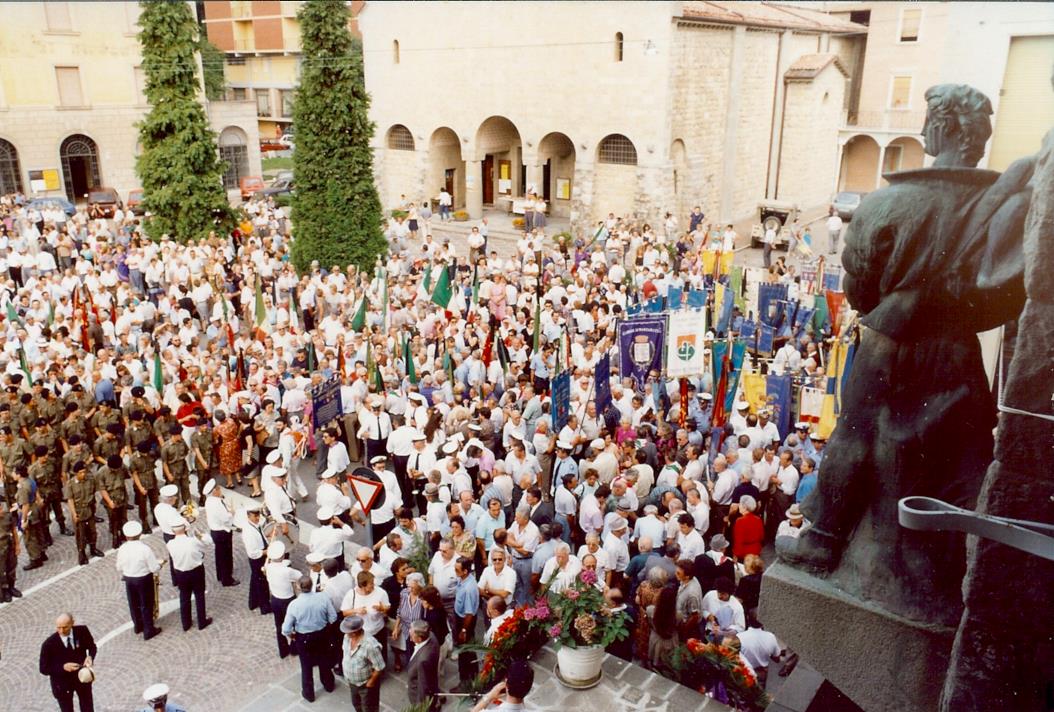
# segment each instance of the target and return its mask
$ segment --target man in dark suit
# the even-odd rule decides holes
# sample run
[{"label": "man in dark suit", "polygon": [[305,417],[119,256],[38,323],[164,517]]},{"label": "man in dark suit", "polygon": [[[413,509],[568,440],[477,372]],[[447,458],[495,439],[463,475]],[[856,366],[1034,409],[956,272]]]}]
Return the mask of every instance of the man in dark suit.
[{"label": "man in dark suit", "polygon": [[525,492],[526,502],[531,508],[531,512],[530,519],[536,526],[540,527],[544,524],[551,524],[554,519],[554,503],[543,501],[541,489],[536,486],[530,488]]},{"label": "man in dark suit", "polygon": [[98,649],[87,626],[75,625],[73,615],[64,612],[56,621],[56,632],[47,638],[41,646],[39,665],[40,674],[50,676],[52,692],[58,703],[61,712],[74,712],[73,699],[74,693],[78,695],[80,712],[94,712],[91,683],[79,682],[78,671],[83,667],[90,667]]},{"label": "man in dark suit", "polygon": [[435,712],[439,707],[439,696],[438,668],[440,660],[439,645],[426,622],[421,620],[412,623],[410,636],[416,647],[406,668],[408,696],[411,705],[420,704],[430,698],[430,711]]}]

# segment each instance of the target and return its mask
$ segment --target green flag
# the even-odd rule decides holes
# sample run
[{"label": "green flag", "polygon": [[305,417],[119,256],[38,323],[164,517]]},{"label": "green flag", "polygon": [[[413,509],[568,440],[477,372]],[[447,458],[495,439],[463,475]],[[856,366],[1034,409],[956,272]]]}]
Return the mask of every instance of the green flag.
[{"label": "green flag", "polygon": [[504,373],[507,374],[509,369],[510,357],[503,339],[499,337],[496,339],[497,349],[497,357]]},{"label": "green flag", "polygon": [[20,345],[18,351],[20,368],[24,373],[29,386],[33,386],[33,381],[24,350]]},{"label": "green flag", "polygon": [[7,320],[11,323],[17,324],[21,324],[22,322],[18,315],[13,302],[9,301],[6,308],[6,314]]},{"label": "green flag", "polygon": [[417,383],[416,369],[413,360],[409,335],[404,339],[403,348],[403,354],[407,378],[412,384],[416,385]]},{"label": "green flag", "polygon": [[742,265],[733,267],[730,282],[730,287],[733,291],[734,303],[741,311],[745,311],[745,300],[743,294],[744,271]]},{"label": "green flag", "polygon": [[351,322],[351,328],[357,332],[361,332],[365,329],[366,321],[367,299],[366,294],[364,293],[359,306]]},{"label": "green flag", "polygon": [[449,269],[443,268],[431,296],[431,301],[442,308],[447,309],[453,295]]},{"label": "green flag", "polygon": [[53,324],[55,319],[55,310],[53,302],[49,302],[49,311],[47,321],[48,321],[48,325],[50,328]]},{"label": "green flag", "polygon": [[532,353],[537,353],[540,349],[540,305],[541,301],[540,296],[536,294],[536,306],[534,318],[534,327],[533,336]]},{"label": "green flag", "polygon": [[375,362],[373,370],[373,376],[375,387],[378,393],[383,395],[385,392],[385,388],[383,379],[380,368]]},{"label": "green flag", "polygon": [[309,373],[312,373],[318,369],[318,365],[317,354],[314,343],[313,341],[308,341],[306,358],[307,362],[307,369]]},{"label": "green flag", "polygon": [[380,274],[383,281],[382,284],[382,323],[386,331],[389,326],[388,314],[389,312],[389,296],[386,270],[384,268],[380,268]]},{"label": "green flag", "polygon": [[163,376],[162,365],[159,351],[156,348],[156,343],[155,346],[155,351],[153,373],[153,385],[155,389],[159,394],[163,392],[164,383]]},{"label": "green flag", "polygon": [[424,273],[422,281],[423,288],[426,294],[431,292],[431,264],[429,263],[426,267]]},{"label": "green flag", "polygon": [[555,361],[554,376],[558,376],[564,369],[564,344],[565,336],[563,332],[562,332],[559,339]]},{"label": "green flag", "polygon": [[474,266],[473,273],[471,297],[472,301],[470,309],[478,305],[479,299],[479,289],[478,264]]},{"label": "green flag", "polygon": [[255,323],[258,328],[262,326],[266,319],[266,311],[260,277],[257,273],[255,280]]}]

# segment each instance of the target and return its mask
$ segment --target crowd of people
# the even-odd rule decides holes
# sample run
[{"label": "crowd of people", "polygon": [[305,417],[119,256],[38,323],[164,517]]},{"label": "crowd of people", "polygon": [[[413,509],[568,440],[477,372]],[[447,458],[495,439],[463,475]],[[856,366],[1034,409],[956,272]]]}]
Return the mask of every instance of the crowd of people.
[{"label": "crowd of people", "polygon": [[[16,597],[17,558],[24,547],[25,569],[43,567],[55,534],[75,537],[80,564],[115,546],[136,634],[155,636],[153,587],[162,562],[140,538],[159,527],[180,597],[182,627],[206,627],[203,522],[215,547],[216,578],[233,587],[235,538],[249,561],[249,608],[274,617],[278,654],[301,656],[304,698],[314,699],[313,669],[331,690],[334,670],[349,682],[357,711],[377,711],[379,678],[388,667],[409,673],[411,702],[439,698],[437,666],[453,655],[465,690],[477,675],[475,656],[451,648],[488,639],[515,607],[591,568],[611,607],[631,613],[634,633],[609,651],[662,672],[668,651],[689,638],[725,641],[761,679],[781,650],[756,617],[764,548],[777,536],[794,536],[806,525],[796,503],[815,486],[825,442],[802,421],[790,433],[740,399],[718,432],[712,423],[714,384],[708,373],[689,379],[687,413],[683,418],[679,382],[655,373],[642,385],[612,374],[612,406],[598,412],[593,381],[597,360],[617,351],[616,324],[642,295],[665,295],[671,287],[704,288],[714,277],[703,269],[705,252],[735,250],[738,238],[731,226],[714,228],[696,208],[681,230],[610,216],[592,233],[564,243],[546,234],[544,221],[535,221],[506,255],[477,227],[467,239],[432,236],[432,224],[414,207],[413,229],[390,229],[391,249],[370,273],[351,266],[314,264],[299,274],[289,260],[291,224],[272,201],[248,201],[239,228],[194,242],[144,237],[140,218],[119,210],[109,219],[28,208],[22,195],[0,198],[0,365],[5,391],[0,407],[0,463],[7,505],[0,514],[0,596]],[[823,338],[809,333],[781,346],[776,368],[821,378]],[[371,470],[384,495],[367,513],[349,489],[346,476],[361,466]],[[336,377],[342,410],[316,430],[312,391]],[[554,373],[571,369],[571,416],[557,429],[549,388]],[[312,526],[304,571],[290,565],[303,526]],[[769,279],[795,285],[796,273],[780,262]],[[449,301],[433,298],[440,275],[452,276]],[[316,516],[299,514],[314,476]],[[351,545],[357,528],[367,531],[369,545]]]}]

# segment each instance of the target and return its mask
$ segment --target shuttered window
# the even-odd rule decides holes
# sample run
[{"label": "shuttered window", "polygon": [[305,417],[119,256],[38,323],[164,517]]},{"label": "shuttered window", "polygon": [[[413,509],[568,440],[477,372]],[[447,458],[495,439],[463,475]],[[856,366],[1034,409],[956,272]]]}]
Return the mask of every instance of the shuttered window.
[{"label": "shuttered window", "polygon": [[901,42],[917,42],[919,37],[919,33],[922,17],[922,8],[908,8],[902,10],[900,30],[900,36],[899,38]]},{"label": "shuttered window", "polygon": [[55,67],[59,95],[60,105],[66,107],[79,107],[84,106],[83,96],[81,86],[80,76],[78,67]]},{"label": "shuttered window", "polygon": [[892,86],[890,100],[890,109],[906,109],[910,108],[910,96],[912,80],[911,76],[894,76],[892,80]]}]

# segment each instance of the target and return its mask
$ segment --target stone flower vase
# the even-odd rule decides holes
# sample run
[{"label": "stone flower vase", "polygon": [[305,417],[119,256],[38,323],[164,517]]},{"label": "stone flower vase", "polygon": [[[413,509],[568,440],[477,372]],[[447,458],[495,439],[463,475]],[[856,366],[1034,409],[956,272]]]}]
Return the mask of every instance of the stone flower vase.
[{"label": "stone flower vase", "polygon": [[584,689],[592,687],[598,684],[602,676],[601,666],[606,652],[602,646],[596,645],[573,648],[563,644],[557,651],[558,672],[557,677],[562,684],[573,689]]}]

